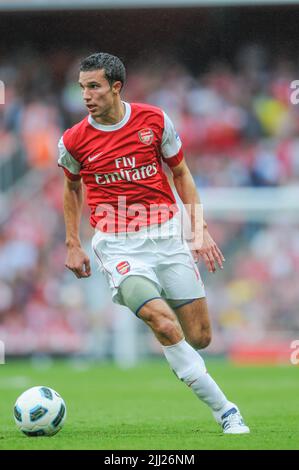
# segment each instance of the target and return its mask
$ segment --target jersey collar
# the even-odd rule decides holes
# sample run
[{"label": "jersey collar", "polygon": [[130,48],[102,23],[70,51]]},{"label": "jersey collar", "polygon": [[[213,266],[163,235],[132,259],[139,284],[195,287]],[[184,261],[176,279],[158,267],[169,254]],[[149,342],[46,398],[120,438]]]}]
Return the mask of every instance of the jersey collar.
[{"label": "jersey collar", "polygon": [[88,117],[88,121],[90,125],[97,129],[102,131],[109,132],[117,130],[123,127],[128,121],[130,117],[131,113],[131,106],[128,102],[123,102],[125,106],[125,114],[122,120],[119,122],[115,124],[111,125],[103,125],[96,122],[91,116],[90,114]]}]

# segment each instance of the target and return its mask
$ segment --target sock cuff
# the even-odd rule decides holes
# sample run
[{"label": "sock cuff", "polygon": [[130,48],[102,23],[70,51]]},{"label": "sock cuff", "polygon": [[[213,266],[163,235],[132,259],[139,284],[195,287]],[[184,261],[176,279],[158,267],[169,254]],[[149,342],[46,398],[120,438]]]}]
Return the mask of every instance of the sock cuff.
[{"label": "sock cuff", "polygon": [[164,348],[168,350],[171,350],[171,348],[175,348],[180,345],[185,341],[185,337],[177,343],[172,345],[166,346],[162,345],[163,350]]},{"label": "sock cuff", "polygon": [[204,372],[206,372],[206,368],[203,360],[199,354],[192,347],[185,339],[183,339],[176,344],[168,346],[162,346],[164,354],[171,367],[176,373],[177,375],[181,376],[188,370],[195,364]]}]

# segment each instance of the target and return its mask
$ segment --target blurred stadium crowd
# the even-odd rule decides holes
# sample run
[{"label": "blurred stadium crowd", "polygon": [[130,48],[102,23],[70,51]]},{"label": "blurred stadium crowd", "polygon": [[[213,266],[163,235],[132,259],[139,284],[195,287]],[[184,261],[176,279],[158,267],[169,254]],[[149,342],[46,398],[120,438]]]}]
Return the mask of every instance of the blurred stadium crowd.
[{"label": "blurred stadium crowd", "polygon": [[[63,52],[42,55],[26,48],[13,62],[0,57],[0,78],[5,84],[5,105],[0,106],[0,169],[2,194],[9,194],[10,214],[0,225],[0,338],[5,342],[7,353],[19,354],[35,352],[46,353],[83,352],[102,356],[109,355],[110,340],[119,317],[118,308],[111,303],[104,279],[93,263],[93,276],[88,280],[77,280],[65,268],[64,227],[62,209],[63,173],[57,166],[57,142],[63,131],[86,115],[77,80],[79,56]],[[147,102],[162,107],[172,118],[182,139],[188,163],[199,189],[213,187],[269,186],[273,187],[299,184],[299,108],[290,104],[290,83],[296,76],[298,64],[285,60],[269,61],[263,47],[252,45],[239,50],[233,65],[222,62],[210,63],[205,72],[196,77],[175,59],[156,56],[140,64],[128,64],[128,79],[123,96],[126,101]],[[206,274],[203,264],[201,270],[206,286],[214,330],[214,341],[209,350],[221,352],[228,350],[235,341],[263,339],[269,332],[280,339],[287,331],[299,331],[297,308],[298,287],[294,274],[299,268],[299,240],[294,226],[228,220],[224,222],[210,221],[210,230],[226,257],[226,270],[213,276]],[[92,234],[86,209],[82,226],[82,240],[92,258],[89,241]],[[30,173],[33,196],[25,196],[24,177]]]}]

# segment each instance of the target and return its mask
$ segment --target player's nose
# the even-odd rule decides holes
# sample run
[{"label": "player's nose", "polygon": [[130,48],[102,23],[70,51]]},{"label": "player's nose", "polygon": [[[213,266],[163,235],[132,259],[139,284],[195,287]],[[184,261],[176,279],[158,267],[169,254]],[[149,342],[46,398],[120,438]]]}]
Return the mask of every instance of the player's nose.
[{"label": "player's nose", "polygon": [[85,89],[84,91],[83,89],[83,100],[84,100],[86,104],[91,100],[91,97],[89,91]]}]

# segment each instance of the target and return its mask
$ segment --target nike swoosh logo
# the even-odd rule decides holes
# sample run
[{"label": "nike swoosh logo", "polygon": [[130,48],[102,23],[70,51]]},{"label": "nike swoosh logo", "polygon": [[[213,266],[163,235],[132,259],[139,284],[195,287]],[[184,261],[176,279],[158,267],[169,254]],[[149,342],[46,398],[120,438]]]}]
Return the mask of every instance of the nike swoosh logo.
[{"label": "nike swoosh logo", "polygon": [[99,156],[103,154],[103,152],[101,152],[93,156],[88,157],[88,159],[90,162],[94,160],[99,157]]},{"label": "nike swoosh logo", "polygon": [[193,382],[187,383],[188,388],[189,386],[190,388],[193,384],[194,383],[198,380],[196,379],[192,381]]}]

